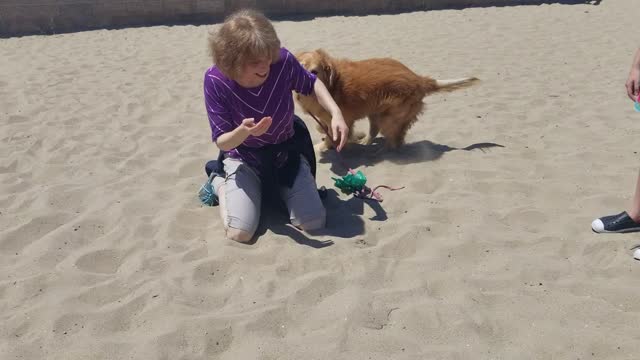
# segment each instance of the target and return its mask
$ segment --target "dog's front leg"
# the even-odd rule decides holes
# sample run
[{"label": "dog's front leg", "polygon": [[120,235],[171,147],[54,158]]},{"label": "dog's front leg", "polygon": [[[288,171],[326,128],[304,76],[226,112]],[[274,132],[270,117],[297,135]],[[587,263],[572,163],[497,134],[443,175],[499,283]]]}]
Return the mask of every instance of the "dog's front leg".
[{"label": "dog's front leg", "polygon": [[319,153],[323,152],[332,148],[333,144],[331,140],[331,135],[324,135],[323,138],[322,142],[318,143],[319,144],[314,145],[314,149]]},{"label": "dog's front leg", "polygon": [[360,139],[359,143],[363,145],[371,145],[374,139],[378,136],[379,132],[379,127],[377,122],[377,118],[370,116],[369,128],[369,132],[361,139]]},{"label": "dog's front leg", "polygon": [[322,113],[320,116],[320,120],[323,126],[317,125],[318,129],[323,135],[323,141],[315,145],[314,144],[314,149],[319,153],[333,148],[331,124],[331,115]]},{"label": "dog's front leg", "polygon": [[315,146],[314,144],[314,149],[316,153],[321,153],[329,149],[326,145],[324,141],[319,143],[318,142]]}]

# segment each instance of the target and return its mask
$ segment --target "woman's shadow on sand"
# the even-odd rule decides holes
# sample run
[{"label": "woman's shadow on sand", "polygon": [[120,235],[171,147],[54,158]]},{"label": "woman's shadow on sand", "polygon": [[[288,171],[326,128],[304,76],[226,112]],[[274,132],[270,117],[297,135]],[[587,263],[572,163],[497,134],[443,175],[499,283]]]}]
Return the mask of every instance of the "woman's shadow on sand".
[{"label": "woman's shadow on sand", "polygon": [[[286,208],[278,202],[269,201],[262,205],[262,219],[254,237],[249,244],[254,244],[269,230],[275,234],[286,236],[299,244],[315,248],[324,248],[334,244],[334,240],[320,240],[316,237],[349,239],[364,234],[365,223],[361,217],[364,213],[365,201],[352,197],[347,200],[341,199],[337,191],[333,189],[326,189],[326,195],[323,200],[326,210],[326,228],[315,231],[303,232],[291,225]],[[387,220],[386,213],[378,203],[367,201],[376,213],[370,220],[378,221]]]}]

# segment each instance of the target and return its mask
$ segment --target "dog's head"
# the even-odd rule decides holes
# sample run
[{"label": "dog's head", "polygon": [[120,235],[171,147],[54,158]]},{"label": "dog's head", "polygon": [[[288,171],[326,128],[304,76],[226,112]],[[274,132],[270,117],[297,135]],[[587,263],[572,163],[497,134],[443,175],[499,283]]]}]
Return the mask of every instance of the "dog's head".
[{"label": "dog's head", "polygon": [[327,52],[322,49],[315,49],[317,50],[306,52],[297,53],[296,57],[298,60],[306,70],[316,75],[325,85],[331,94],[337,79],[337,75],[333,60]]}]

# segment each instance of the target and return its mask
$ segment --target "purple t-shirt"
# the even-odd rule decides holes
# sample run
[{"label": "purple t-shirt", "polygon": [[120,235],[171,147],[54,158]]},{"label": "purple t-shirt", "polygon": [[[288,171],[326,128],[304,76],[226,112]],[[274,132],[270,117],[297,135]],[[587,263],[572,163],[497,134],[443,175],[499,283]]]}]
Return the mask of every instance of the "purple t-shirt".
[{"label": "purple t-shirt", "polygon": [[[266,116],[272,116],[272,123],[268,131],[259,137],[249,136],[243,143],[244,147],[240,149],[236,148],[226,152],[227,156],[241,159],[253,166],[268,165],[270,164],[259,164],[258,158],[255,154],[265,145],[282,143],[294,135],[293,122],[294,104],[292,90],[308,96],[313,90],[316,76],[305,69],[287,49],[280,48],[280,60],[271,65],[269,74],[266,80],[261,86],[254,88],[244,88],[233,80],[228,78],[214,65],[205,72],[204,83],[205,104],[212,133],[212,140],[215,142],[219,136],[235,129],[247,118],[253,118],[256,123]],[[286,154],[278,154],[278,162],[282,163]]]}]

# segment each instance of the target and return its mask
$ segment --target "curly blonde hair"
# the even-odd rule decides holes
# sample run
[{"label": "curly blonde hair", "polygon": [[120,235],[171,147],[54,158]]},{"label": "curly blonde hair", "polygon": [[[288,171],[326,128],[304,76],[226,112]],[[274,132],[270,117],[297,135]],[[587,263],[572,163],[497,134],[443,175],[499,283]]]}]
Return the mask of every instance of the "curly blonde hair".
[{"label": "curly blonde hair", "polygon": [[218,30],[209,34],[209,47],[214,63],[224,74],[233,79],[237,78],[244,65],[250,62],[270,57],[272,63],[279,61],[280,41],[273,26],[263,13],[249,9],[245,9],[236,12],[227,17],[224,22]]}]

